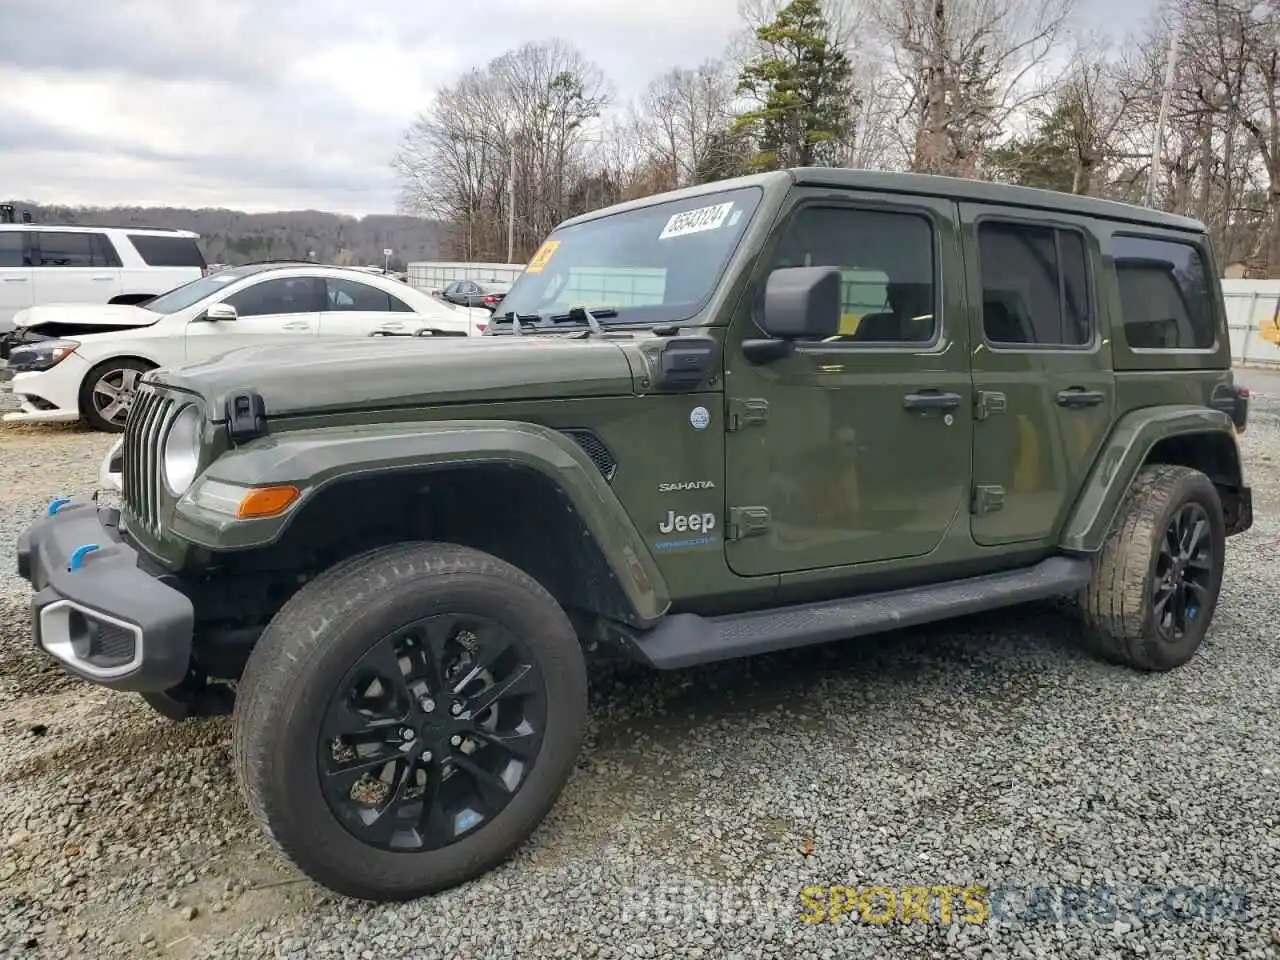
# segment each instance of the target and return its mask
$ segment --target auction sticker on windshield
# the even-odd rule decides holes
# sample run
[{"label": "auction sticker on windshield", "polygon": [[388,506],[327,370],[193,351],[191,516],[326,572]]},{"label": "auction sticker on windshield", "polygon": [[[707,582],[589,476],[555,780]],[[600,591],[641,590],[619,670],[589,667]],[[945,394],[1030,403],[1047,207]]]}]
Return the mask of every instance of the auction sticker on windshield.
[{"label": "auction sticker on windshield", "polygon": [[668,220],[658,239],[666,239],[720,228],[734,207],[733,201],[711,206],[699,208],[675,214]]},{"label": "auction sticker on windshield", "polygon": [[547,240],[538,250],[525,268],[525,273],[540,273],[551,259],[561,242]]}]

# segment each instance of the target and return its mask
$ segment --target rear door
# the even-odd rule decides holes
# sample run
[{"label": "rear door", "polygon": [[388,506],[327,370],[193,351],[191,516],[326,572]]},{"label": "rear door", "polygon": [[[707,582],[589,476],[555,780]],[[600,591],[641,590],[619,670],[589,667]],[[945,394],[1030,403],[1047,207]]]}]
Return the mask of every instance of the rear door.
[{"label": "rear door", "polygon": [[411,329],[417,326],[412,309],[402,300],[372,285],[349,279],[325,277],[326,301],[320,319],[319,332],[321,336],[367,336],[376,330],[398,331]]},{"label": "rear door", "polygon": [[231,294],[220,301],[236,308],[238,316],[234,321],[193,321],[187,324],[187,359],[201,359],[243,346],[272,342],[284,343],[309,340],[319,336],[320,319],[326,296],[324,279],[317,277],[275,277],[260,280]]},{"label": "rear door", "polygon": [[33,248],[33,301],[36,305],[63,302],[106,303],[122,292],[122,271],[120,259],[104,235],[98,231],[36,230],[31,233]]},{"label": "rear door", "polygon": [[14,316],[18,311],[31,307],[33,294],[32,273],[27,246],[27,232],[19,230],[0,230],[0,334],[12,328]]},{"label": "rear door", "polygon": [[1086,220],[1063,214],[1029,216],[1025,210],[961,203],[968,285],[981,307],[971,313],[972,368],[975,393],[973,537],[981,545],[1052,541],[1070,508],[1073,497],[1106,437],[1115,403],[1114,378],[1104,336],[1100,335],[1098,298],[1094,278],[1100,252]]}]

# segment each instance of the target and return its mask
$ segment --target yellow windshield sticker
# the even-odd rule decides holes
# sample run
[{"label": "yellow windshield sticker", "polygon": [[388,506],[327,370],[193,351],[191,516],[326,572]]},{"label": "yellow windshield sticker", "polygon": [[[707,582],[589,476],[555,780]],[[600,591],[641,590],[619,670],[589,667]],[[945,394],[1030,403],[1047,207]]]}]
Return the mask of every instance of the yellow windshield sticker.
[{"label": "yellow windshield sticker", "polygon": [[526,273],[540,273],[550,261],[561,242],[547,240],[538,250],[525,268]]}]

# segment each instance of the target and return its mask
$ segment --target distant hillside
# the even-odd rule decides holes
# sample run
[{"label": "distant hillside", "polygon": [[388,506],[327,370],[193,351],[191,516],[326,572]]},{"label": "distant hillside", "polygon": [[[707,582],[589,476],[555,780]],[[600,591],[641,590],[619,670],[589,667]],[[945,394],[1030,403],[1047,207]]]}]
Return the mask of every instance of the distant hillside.
[{"label": "distant hillside", "polygon": [[395,251],[390,264],[400,270],[407,261],[437,258],[440,227],[432,221],[407,216],[373,215],[360,218],[310,210],[256,214],[224,209],[189,209],[165,207],[116,207],[84,208],[39,205],[14,199],[15,219],[21,220],[22,212],[30,210],[33,222],[96,225],[144,225],[190,229],[200,234],[206,259],[212,263],[241,263],[254,260],[308,257],[313,251],[318,261],[348,265],[382,264],[384,248]]}]

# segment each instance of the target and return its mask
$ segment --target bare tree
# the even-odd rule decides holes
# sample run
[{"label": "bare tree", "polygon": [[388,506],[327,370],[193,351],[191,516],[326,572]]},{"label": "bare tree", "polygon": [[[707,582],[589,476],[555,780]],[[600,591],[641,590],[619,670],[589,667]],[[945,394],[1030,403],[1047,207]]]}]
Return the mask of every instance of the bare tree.
[{"label": "bare tree", "polygon": [[879,20],[891,46],[894,65],[902,84],[902,116],[910,140],[912,170],[966,176],[977,176],[982,150],[1004,131],[1009,121],[1052,88],[1048,56],[1057,47],[1075,0],[880,0]]},{"label": "bare tree", "polygon": [[402,209],[443,220],[451,226],[451,248],[471,259],[506,259],[508,221],[514,206],[514,247],[517,256],[527,256],[553,226],[571,213],[577,175],[588,164],[587,124],[602,113],[611,98],[601,70],[568,44],[557,40],[523,45],[464,75],[455,85],[441,89],[430,107],[408,130],[392,163],[400,178]]},{"label": "bare tree", "polygon": [[695,68],[674,68],[652,81],[641,98],[637,127],[647,150],[647,161],[656,168],[667,172],[666,180],[671,188],[696,182],[698,171],[708,163],[708,151],[714,148],[716,135],[728,128],[733,119],[735,102],[734,77],[724,60],[708,59]]}]

